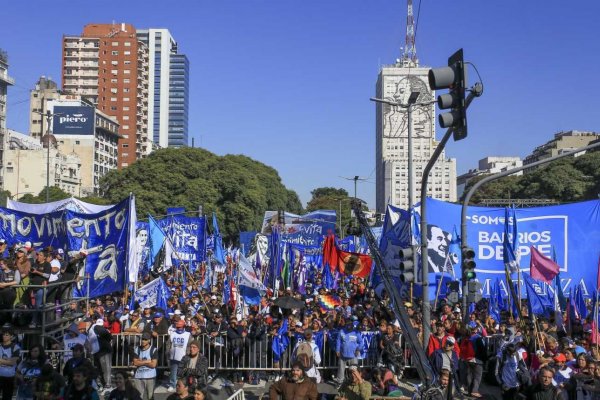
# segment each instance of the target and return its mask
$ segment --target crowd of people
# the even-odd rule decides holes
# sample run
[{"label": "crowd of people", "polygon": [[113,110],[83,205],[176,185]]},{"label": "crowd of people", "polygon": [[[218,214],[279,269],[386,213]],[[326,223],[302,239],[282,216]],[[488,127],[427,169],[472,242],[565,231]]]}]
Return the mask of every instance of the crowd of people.
[{"label": "crowd of people", "polygon": [[[3,400],[11,399],[16,388],[17,399],[95,399],[102,395],[109,399],[152,399],[158,385],[164,384],[171,400],[201,400],[207,396],[206,387],[217,373],[236,383],[277,377],[270,389],[270,397],[315,399],[319,394],[316,384],[328,380],[338,387],[338,400],[366,400],[373,396],[404,397],[408,395],[399,380],[411,353],[402,342],[402,330],[385,291],[377,295],[366,279],[341,275],[332,287],[319,272],[301,291],[291,287],[266,293],[258,304],[245,307],[240,313],[234,302],[225,300],[227,271],[215,274],[214,284],[204,288],[204,268],[183,276],[178,270],[161,275],[170,291],[166,307],[142,307],[122,292],[86,301],[71,301],[71,283],[78,275],[78,263],[86,257],[85,252],[65,256],[64,252],[49,248],[33,250],[28,244],[7,250],[7,243],[0,242],[0,295],[1,337],[0,379]],[[440,396],[485,397],[480,389],[483,379],[500,387],[503,399],[600,399],[600,358],[592,318],[581,320],[570,318],[568,326],[553,319],[533,318],[524,306],[520,318],[504,311],[498,321],[488,314],[485,299],[466,316],[460,308],[442,299],[431,314],[432,333],[424,346]],[[15,307],[23,306],[40,311],[33,314],[30,327],[39,326],[44,296],[46,301],[57,305],[56,312],[74,321],[63,337],[23,348],[32,341],[15,331]],[[423,341],[422,316],[418,302],[408,298],[404,306],[412,325]],[[279,305],[278,299],[286,297],[297,299],[302,306],[288,307]],[[323,306],[322,295],[337,299],[334,307]],[[334,360],[335,371],[323,367],[324,359]],[[52,282],[64,283],[47,290],[42,288]],[[138,285],[146,284],[151,277],[143,276]]]}]

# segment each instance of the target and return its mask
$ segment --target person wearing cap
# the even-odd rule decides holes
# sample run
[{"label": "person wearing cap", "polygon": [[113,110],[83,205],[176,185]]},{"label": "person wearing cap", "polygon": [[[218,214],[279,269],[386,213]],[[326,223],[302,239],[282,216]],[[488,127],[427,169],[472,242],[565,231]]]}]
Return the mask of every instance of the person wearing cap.
[{"label": "person wearing cap", "polygon": [[555,369],[556,373],[554,377],[554,385],[559,387],[563,387],[565,382],[569,380],[573,374],[573,370],[568,366],[566,365],[566,361],[567,361],[566,357],[563,353],[559,353],[554,357],[554,361]]},{"label": "person wearing cap", "polygon": [[88,376],[90,380],[96,379],[96,370],[93,366],[92,362],[85,357],[85,349],[84,344],[76,343],[71,349],[72,355],[64,364],[63,375],[69,385],[72,381],[73,377],[73,373],[76,369],[80,368],[84,368],[89,371]]},{"label": "person wearing cap", "polygon": [[362,373],[358,367],[354,365],[349,367],[350,377],[346,379],[338,390],[338,395],[334,398],[337,400],[369,400],[372,393],[372,385],[362,377]]},{"label": "person wearing cap", "polygon": [[190,384],[201,388],[205,388],[207,384],[208,370],[209,363],[207,358],[200,353],[200,342],[194,339],[189,341],[188,352],[182,359],[179,366],[177,376],[178,374],[178,379],[185,379]]},{"label": "person wearing cap", "polygon": [[72,356],[72,350],[77,344],[84,345],[87,340],[87,336],[79,331],[79,324],[74,323],[70,325],[63,338],[63,347],[64,351],[63,356],[63,362],[67,362]]},{"label": "person wearing cap", "polygon": [[86,322],[88,341],[91,348],[91,354],[93,355],[96,368],[99,368],[101,372],[99,390],[102,391],[103,387],[109,389],[111,385],[111,370],[112,366],[111,362],[112,356],[112,336],[108,330],[104,327],[104,322],[100,315],[95,313]]},{"label": "person wearing cap", "polygon": [[496,363],[495,372],[496,380],[500,385],[502,392],[503,399],[514,399],[516,395],[521,390],[521,383],[517,375],[517,371],[525,364],[520,357],[515,344],[507,344],[498,354],[497,357],[498,362]]},{"label": "person wearing cap", "polygon": [[150,323],[146,324],[144,328],[144,332],[150,333],[154,339],[158,338],[160,336],[168,334],[169,326],[167,319],[165,319],[163,314],[161,311],[157,311],[152,315],[152,319]]},{"label": "person wearing cap", "polygon": [[345,380],[345,371],[348,364],[358,364],[358,357],[362,348],[362,334],[355,329],[351,321],[347,321],[343,330],[339,332],[336,344],[336,354],[339,360],[337,379],[337,383],[340,384]]},{"label": "person wearing cap", "polygon": [[152,335],[148,332],[143,332],[140,345],[134,348],[132,356],[133,360],[133,364],[136,368],[134,375],[134,383],[141,394],[143,400],[149,400],[153,398],[154,394],[155,382],[157,374],[156,368],[158,363],[157,356],[157,350],[152,344]]},{"label": "person wearing cap", "polygon": [[455,349],[456,343],[456,339],[451,336],[446,336],[442,342],[442,347],[433,352],[430,358],[433,371],[438,380],[443,370],[454,371],[458,371],[459,365],[459,359],[458,354]]},{"label": "person wearing cap", "polygon": [[311,379],[307,377],[300,363],[294,361],[289,375],[282,378],[271,385],[269,391],[269,400],[277,400],[281,397],[282,400],[317,400],[318,394],[317,384]]},{"label": "person wearing cap", "polygon": [[186,324],[184,319],[178,319],[175,323],[175,329],[171,329],[169,332],[169,338],[171,345],[169,351],[169,363],[170,367],[169,384],[167,389],[170,393],[174,391],[177,380],[179,364],[186,353],[186,351],[191,335],[186,329]]},{"label": "person wearing cap", "polygon": [[[435,334],[430,335],[427,349],[427,354],[430,358],[434,352],[440,349],[445,349],[445,343],[448,337],[452,337],[446,332],[445,326],[445,322],[449,320],[445,320],[444,322],[440,321],[436,322]],[[459,349],[458,345],[454,339],[454,349],[457,355],[459,354]]]},{"label": "person wearing cap", "polygon": [[293,355],[293,361],[298,361],[299,350],[304,343],[308,344],[311,347],[313,364],[309,369],[305,369],[306,375],[310,378],[314,379],[317,384],[321,382],[321,376],[317,368],[321,363],[322,360],[319,348],[314,339],[313,335],[313,331],[310,329],[305,329],[303,333],[304,341],[296,343],[296,344],[292,353]]}]

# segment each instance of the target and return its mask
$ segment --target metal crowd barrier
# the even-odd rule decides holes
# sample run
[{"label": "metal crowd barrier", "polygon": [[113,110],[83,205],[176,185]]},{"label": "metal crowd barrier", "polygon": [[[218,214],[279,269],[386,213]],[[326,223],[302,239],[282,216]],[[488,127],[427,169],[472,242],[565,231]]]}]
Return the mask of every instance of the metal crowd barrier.
[{"label": "metal crowd barrier", "polygon": [[238,389],[233,395],[226,399],[229,400],[245,400],[244,390],[242,389]]}]

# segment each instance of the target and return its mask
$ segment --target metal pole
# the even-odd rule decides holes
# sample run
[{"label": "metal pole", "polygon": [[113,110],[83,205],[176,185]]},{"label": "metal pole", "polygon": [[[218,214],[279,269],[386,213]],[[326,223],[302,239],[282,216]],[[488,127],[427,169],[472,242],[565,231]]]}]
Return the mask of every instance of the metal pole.
[{"label": "metal pole", "polygon": [[[571,151],[540,160],[536,162],[502,172],[490,175],[476,182],[467,193],[464,198],[461,213],[461,248],[466,247],[468,242],[467,237],[467,228],[466,221],[468,205],[471,197],[478,188],[487,183],[521,171],[525,169],[535,167],[541,165],[588,150],[595,148],[600,147],[600,142],[581,147]],[[463,282],[463,308],[466,308],[465,289],[465,285]]]},{"label": "metal pole", "polygon": [[[412,115],[414,102],[410,102],[411,99],[417,100],[412,95],[407,108],[408,136],[407,144],[408,150],[408,161],[407,165],[408,173],[408,209],[410,216],[411,225],[410,229],[413,230],[412,221],[414,217],[414,174],[412,128]],[[418,262],[417,252],[415,245],[412,257],[413,266],[417,266]],[[412,285],[411,287],[411,303],[412,301]]]},{"label": "metal pole", "polygon": [[50,126],[51,112],[48,110],[46,114],[47,122],[46,132],[47,160],[47,166],[46,173],[47,171],[46,198],[46,203],[50,202],[49,201],[49,195],[50,175],[49,177],[50,171]]},{"label": "metal pole", "polygon": [[[421,183],[420,202],[420,239],[421,261],[422,296],[423,328],[423,344],[426,348],[431,331],[430,320],[430,310],[431,306],[429,302],[428,262],[427,251],[427,232],[426,205],[427,187],[429,175],[442,151],[444,150],[445,146],[453,132],[453,128],[451,126],[446,132],[431,157],[424,169]],[[465,102],[465,108],[468,108],[473,99],[481,94],[475,88],[469,94]],[[463,299],[466,295],[465,287],[463,284]]]}]

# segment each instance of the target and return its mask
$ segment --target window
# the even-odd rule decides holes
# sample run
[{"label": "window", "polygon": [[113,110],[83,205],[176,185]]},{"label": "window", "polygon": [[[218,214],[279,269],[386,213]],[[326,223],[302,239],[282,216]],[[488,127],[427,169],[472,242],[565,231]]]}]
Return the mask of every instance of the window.
[{"label": "window", "polygon": [[111,60],[111,65],[118,65],[118,61],[117,60],[113,60],[112,62]]},{"label": "window", "polygon": [[129,120],[131,118],[127,115],[125,115],[121,117],[123,118],[121,119],[125,120]]},{"label": "window", "polygon": [[77,145],[80,145],[80,141],[75,141],[76,146]]},{"label": "window", "polygon": [[124,63],[126,65],[130,65],[131,63],[131,61],[129,60],[125,60]]},{"label": "window", "polygon": [[112,80],[111,78],[111,83],[118,83],[118,79],[113,78]]},{"label": "window", "polygon": [[118,74],[118,70],[116,69],[112,69],[111,72],[111,74],[116,75]]},{"label": "window", "polygon": [[124,148],[128,148],[129,146],[129,144],[125,143],[123,143],[122,146]]},{"label": "window", "polygon": [[117,107],[115,106],[111,106],[110,109],[112,111],[116,111],[117,109]]},{"label": "window", "polygon": [[130,91],[130,89],[128,88],[124,88],[123,91],[125,93],[129,93]]},{"label": "window", "polygon": [[126,102],[130,101],[130,98],[129,97],[125,97],[124,96],[123,101]]},{"label": "window", "polygon": [[126,130],[129,129],[129,125],[124,125],[123,124],[122,129]]},{"label": "window", "polygon": [[126,106],[124,108],[123,106],[123,111],[129,111],[130,109],[130,107]]},{"label": "window", "polygon": [[124,74],[130,74],[131,72],[131,70],[124,70]]},{"label": "window", "polygon": [[124,46],[127,47],[131,47],[131,42],[124,42]]},{"label": "window", "polygon": [[116,88],[112,88],[110,89],[111,93],[115,93],[114,94],[118,93],[118,89]]},{"label": "window", "polygon": [[125,84],[129,84],[130,83],[130,79],[126,79],[128,78],[124,79],[123,80],[124,85]]},{"label": "window", "polygon": [[124,55],[129,55],[132,53],[129,51],[124,51]]},{"label": "window", "polygon": [[119,42],[112,42],[111,44],[114,48],[114,46],[118,46],[119,44]]},{"label": "window", "polygon": [[117,97],[111,97],[110,100],[111,102],[115,102],[118,101]]},{"label": "window", "polygon": [[120,53],[117,51],[112,51],[112,53],[111,54],[116,56],[117,55]]}]

